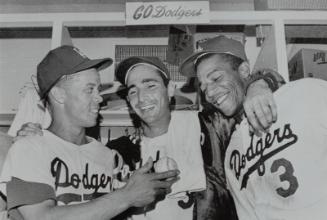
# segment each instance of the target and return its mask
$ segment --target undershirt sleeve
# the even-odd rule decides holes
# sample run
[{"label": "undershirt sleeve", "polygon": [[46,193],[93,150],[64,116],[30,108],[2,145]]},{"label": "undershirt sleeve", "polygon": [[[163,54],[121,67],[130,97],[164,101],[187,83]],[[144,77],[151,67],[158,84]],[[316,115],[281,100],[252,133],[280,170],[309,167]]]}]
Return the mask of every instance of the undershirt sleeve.
[{"label": "undershirt sleeve", "polygon": [[50,199],[54,199],[55,201],[55,193],[53,188],[47,184],[34,182],[29,182],[13,177],[7,184],[7,206],[8,210],[9,210],[20,207],[20,206],[29,205],[40,203],[44,201]]},{"label": "undershirt sleeve", "polygon": [[49,199],[55,199],[54,181],[51,175],[50,168],[50,161],[47,155],[47,150],[46,146],[41,146],[35,139],[25,138],[16,142],[10,149],[5,160],[0,179],[1,185],[4,185],[2,193],[6,193],[8,210],[14,209],[20,206],[35,204],[42,202]]}]

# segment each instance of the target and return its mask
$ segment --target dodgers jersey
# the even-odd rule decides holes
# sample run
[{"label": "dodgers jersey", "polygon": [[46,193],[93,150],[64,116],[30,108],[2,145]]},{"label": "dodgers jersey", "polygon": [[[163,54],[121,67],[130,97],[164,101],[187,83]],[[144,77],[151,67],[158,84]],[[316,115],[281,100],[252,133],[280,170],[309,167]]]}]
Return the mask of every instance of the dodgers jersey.
[{"label": "dodgers jersey", "polygon": [[119,175],[123,162],[120,156],[116,151],[108,149],[104,145],[92,138],[87,137],[89,143],[78,146],[62,139],[47,130],[43,130],[43,136],[30,136],[17,141],[10,149],[6,158],[0,178],[1,186],[8,186],[6,191],[2,188],[4,194],[7,191],[8,205],[8,210],[13,210],[12,215],[17,219],[22,219],[14,212],[16,208],[22,205],[39,203],[46,200],[51,199],[56,200],[58,205],[69,205],[83,203],[96,198],[110,192],[114,189],[117,175]]},{"label": "dodgers jersey", "polygon": [[204,190],[206,187],[206,180],[203,166],[203,162],[201,150],[201,134],[200,125],[197,112],[185,111],[172,111],[171,118],[167,132],[159,136],[151,138],[147,137],[142,137],[141,146],[141,159],[146,162],[149,157],[151,157],[156,160],[167,156],[175,160],[180,171],[180,180],[173,184],[171,190],[173,191],[162,200],[157,201],[155,205],[150,205],[145,208],[146,213],[136,214],[132,216],[132,220],[189,220],[193,219],[193,213],[194,201],[192,197],[189,193]]},{"label": "dodgers jersey", "polygon": [[233,134],[226,152],[225,162],[224,162],[228,186],[233,196],[236,206],[238,215],[240,220],[300,220],[304,219],[319,220],[327,219],[327,81],[315,79],[302,79],[288,84],[280,88],[274,95],[277,106],[278,117],[277,122],[273,124],[268,133],[264,134],[260,137],[249,135],[248,124],[246,119],[236,126],[236,130]]}]

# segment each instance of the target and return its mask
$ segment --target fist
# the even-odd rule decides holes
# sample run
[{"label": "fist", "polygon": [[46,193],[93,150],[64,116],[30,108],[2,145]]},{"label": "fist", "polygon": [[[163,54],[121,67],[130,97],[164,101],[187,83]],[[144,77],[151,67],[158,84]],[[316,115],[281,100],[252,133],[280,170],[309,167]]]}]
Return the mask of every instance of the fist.
[{"label": "fist", "polygon": [[154,164],[154,168],[155,172],[163,172],[171,170],[175,170],[178,169],[178,166],[175,160],[169,157],[162,157]]}]

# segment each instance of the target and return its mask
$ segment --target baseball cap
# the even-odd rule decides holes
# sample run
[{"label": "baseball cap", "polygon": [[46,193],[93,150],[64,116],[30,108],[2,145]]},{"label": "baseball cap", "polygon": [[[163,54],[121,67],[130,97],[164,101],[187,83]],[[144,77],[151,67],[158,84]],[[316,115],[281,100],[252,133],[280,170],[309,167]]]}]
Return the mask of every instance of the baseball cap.
[{"label": "baseball cap", "polygon": [[151,57],[133,56],[135,57],[130,57],[120,62],[116,70],[115,75],[117,79],[121,84],[126,85],[126,81],[130,72],[130,70],[134,67],[138,65],[144,64],[145,65],[150,65],[154,67],[160,71],[167,79],[170,79],[170,75],[168,69],[160,59],[156,57]]},{"label": "baseball cap", "polygon": [[47,94],[50,90],[58,81],[62,76],[66,75],[70,75],[87,69],[96,68],[97,70],[101,70],[110,66],[113,62],[111,58],[97,59],[91,60],[81,52],[78,48],[72,46],[64,45],[50,51],[38,65],[37,68],[37,80],[39,88],[39,94],[41,99],[44,99]]},{"label": "baseball cap", "polygon": [[184,60],[180,66],[179,70],[182,75],[189,77],[195,77],[196,75],[195,68],[195,64],[197,60],[197,59],[206,54],[215,53],[221,53],[230,54],[234,56],[238,57],[245,61],[247,60],[247,58],[245,52],[244,45],[240,42],[236,40],[228,38],[224,36],[221,35],[207,40],[198,44],[198,51],[190,56]]}]

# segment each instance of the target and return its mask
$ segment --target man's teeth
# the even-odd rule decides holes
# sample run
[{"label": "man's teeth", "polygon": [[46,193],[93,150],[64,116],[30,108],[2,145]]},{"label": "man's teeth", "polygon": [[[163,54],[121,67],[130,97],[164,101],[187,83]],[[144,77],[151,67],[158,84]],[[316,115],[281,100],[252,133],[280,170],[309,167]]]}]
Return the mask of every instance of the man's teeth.
[{"label": "man's teeth", "polygon": [[149,105],[141,107],[142,110],[147,110],[153,107],[153,105]]},{"label": "man's teeth", "polygon": [[221,96],[217,99],[216,103],[219,105],[225,100],[228,94],[229,93],[225,93],[225,94]]}]

